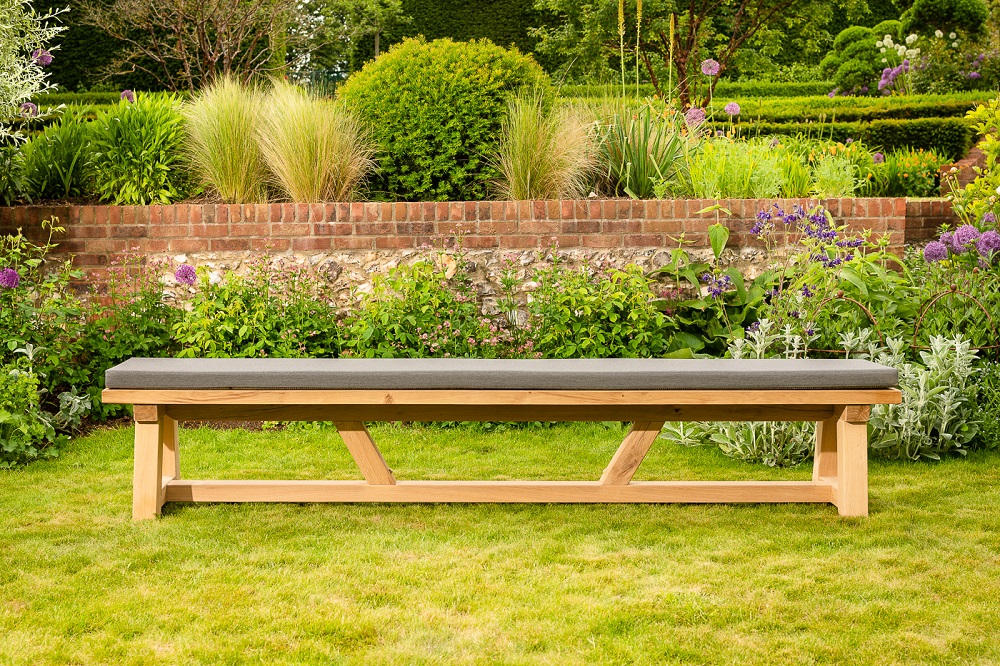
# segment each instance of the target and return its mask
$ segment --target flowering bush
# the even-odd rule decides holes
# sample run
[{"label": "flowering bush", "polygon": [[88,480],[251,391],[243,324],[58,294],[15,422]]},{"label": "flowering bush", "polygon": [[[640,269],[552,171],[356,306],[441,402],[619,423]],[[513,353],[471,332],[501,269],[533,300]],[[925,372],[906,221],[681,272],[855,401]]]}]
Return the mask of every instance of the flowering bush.
[{"label": "flowering bush", "polygon": [[937,94],[965,91],[995,89],[1000,80],[1000,55],[995,50],[955,32],[946,33],[939,29],[933,33],[921,35],[918,45],[921,51],[920,57],[911,59],[913,88],[914,92]]}]

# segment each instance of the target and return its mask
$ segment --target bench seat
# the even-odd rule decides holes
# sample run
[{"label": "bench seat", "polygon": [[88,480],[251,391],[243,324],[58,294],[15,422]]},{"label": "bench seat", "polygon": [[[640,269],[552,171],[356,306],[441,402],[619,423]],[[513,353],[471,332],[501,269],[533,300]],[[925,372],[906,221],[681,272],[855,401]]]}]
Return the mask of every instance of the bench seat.
[{"label": "bench seat", "polygon": [[897,370],[862,360],[797,359],[734,360],[728,359],[539,359],[535,360],[489,359],[173,359],[133,358],[106,371],[106,386],[110,389],[208,390],[231,389],[307,390],[312,389],[374,390],[392,389],[429,390],[439,389],[478,390],[751,390],[893,388],[898,381]]},{"label": "bench seat", "polygon": [[[871,404],[900,403],[896,370],[863,360],[599,359],[547,360],[417,359],[133,359],[107,370],[104,403],[132,405],[136,424],[133,493],[133,518],[155,518],[165,502],[303,501],[342,502],[832,502],[844,516],[868,515],[867,424]],[[363,422],[400,421],[632,421],[632,428],[598,481],[397,481]],[[332,420],[364,477],[364,481],[195,481],[180,478],[179,422],[204,420]],[[812,482],[631,482],[632,478],[666,421],[772,421],[814,421],[818,423]]]}]

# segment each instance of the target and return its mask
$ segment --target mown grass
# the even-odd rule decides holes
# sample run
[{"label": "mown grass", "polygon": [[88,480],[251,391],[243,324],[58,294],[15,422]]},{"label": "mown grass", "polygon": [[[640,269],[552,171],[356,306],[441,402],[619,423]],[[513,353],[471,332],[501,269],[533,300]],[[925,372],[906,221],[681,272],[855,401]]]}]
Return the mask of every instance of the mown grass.
[{"label": "mown grass", "polygon": [[[97,431],[75,442],[61,458],[0,475],[0,664],[301,663],[860,663],[1000,663],[1000,513],[1000,453],[982,453],[937,464],[871,463],[871,517],[842,520],[831,506],[267,505],[168,505],[161,520],[137,524],[130,521],[131,428]],[[625,431],[596,424],[484,434],[464,429],[380,427],[372,429],[391,465],[402,478],[596,478]],[[333,431],[246,432],[182,430],[182,466],[187,477],[359,478]],[[713,449],[685,449],[661,440],[641,470],[642,478],[806,478],[809,470],[764,470],[728,460]]]}]

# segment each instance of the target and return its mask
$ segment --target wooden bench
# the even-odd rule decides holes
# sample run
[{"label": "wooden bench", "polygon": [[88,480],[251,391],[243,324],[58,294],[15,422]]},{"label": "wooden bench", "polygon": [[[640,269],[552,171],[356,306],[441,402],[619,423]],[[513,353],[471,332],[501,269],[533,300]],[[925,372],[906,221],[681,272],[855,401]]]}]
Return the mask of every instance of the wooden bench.
[{"label": "wooden bench", "polygon": [[[714,360],[620,359],[566,360],[380,359],[153,359],[134,358],[107,371],[103,402],[134,405],[135,431],[133,519],[155,518],[165,502],[636,502],[647,503],[832,502],[843,516],[868,515],[867,424],[871,404],[900,403],[896,370],[861,360]],[[363,423],[367,421],[628,421],[634,424],[598,481],[397,481]],[[365,481],[188,480],[181,478],[177,423],[190,421],[313,420],[334,422]],[[666,421],[817,421],[816,453],[812,480],[791,482],[667,481],[631,482],[636,470]]]}]

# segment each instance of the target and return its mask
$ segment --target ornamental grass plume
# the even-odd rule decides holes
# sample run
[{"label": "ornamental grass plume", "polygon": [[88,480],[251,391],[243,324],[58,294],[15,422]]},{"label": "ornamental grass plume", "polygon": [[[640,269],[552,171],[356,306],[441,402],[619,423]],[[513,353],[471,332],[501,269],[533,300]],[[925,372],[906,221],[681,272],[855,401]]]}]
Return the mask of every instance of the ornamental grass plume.
[{"label": "ornamental grass plume", "polygon": [[296,86],[276,79],[268,96],[258,132],[258,141],[265,160],[273,176],[273,185],[288,199],[299,202],[344,201],[348,200],[373,167],[374,148],[361,125],[342,104],[312,97]]},{"label": "ornamental grass plume", "polygon": [[245,86],[231,77],[221,77],[202,90],[184,107],[185,127],[188,135],[187,150],[189,159],[201,181],[228,203],[263,203],[267,201],[267,169],[257,138],[257,128],[263,107],[263,96],[258,88]]},{"label": "ornamental grass plume", "polygon": [[13,289],[18,287],[20,283],[20,276],[16,270],[12,268],[6,268],[0,271],[0,288],[7,289]]},{"label": "ornamental grass plume", "polygon": [[518,95],[510,101],[507,117],[504,121],[497,155],[494,162],[502,176],[497,184],[502,197],[512,200],[583,198],[588,193],[596,166],[596,146],[587,124],[575,109],[568,106],[546,110],[541,93],[535,92]]}]

